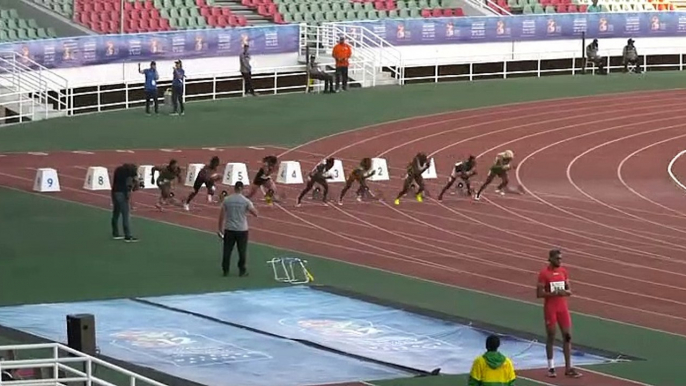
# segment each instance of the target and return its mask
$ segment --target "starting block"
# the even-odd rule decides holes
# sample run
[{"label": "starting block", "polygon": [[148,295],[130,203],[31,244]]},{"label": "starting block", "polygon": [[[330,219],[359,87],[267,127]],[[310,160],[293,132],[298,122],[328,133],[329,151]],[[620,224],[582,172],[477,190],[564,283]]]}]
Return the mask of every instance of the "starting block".
[{"label": "starting block", "polygon": [[234,186],[237,182],[241,182],[245,185],[249,185],[250,183],[246,165],[243,163],[228,163],[225,168],[222,183],[223,185]]},{"label": "starting block", "polygon": [[303,179],[302,172],[300,164],[298,161],[282,161],[280,164],[277,179],[277,183],[290,184],[303,184]]},{"label": "starting block", "polygon": [[84,182],[83,189],[88,190],[96,191],[103,190],[109,190],[111,189],[109,177],[108,173],[107,168],[103,167],[89,167],[87,171],[86,177]]},{"label": "starting block", "polygon": [[60,185],[56,169],[50,168],[40,168],[36,170],[36,175],[34,180],[33,191],[40,192],[60,192]]},{"label": "starting block", "polygon": [[138,167],[138,178],[142,185],[142,189],[150,189],[157,188],[156,183],[151,183],[152,179],[156,180],[159,175],[159,172],[155,172],[154,178],[153,178],[152,173],[153,165],[142,165]]},{"label": "starting block", "polygon": [[314,279],[306,267],[307,261],[299,258],[289,257],[285,257],[281,258],[274,258],[266,262],[272,266],[275,280],[280,282],[294,284],[306,284],[314,281]]},{"label": "starting block", "polygon": [[342,163],[342,161],[338,159],[335,159],[333,168],[326,173],[334,178],[329,179],[328,182],[344,182],[346,181],[345,174]]},{"label": "starting block", "polygon": [[193,186],[196,178],[197,176],[200,171],[204,166],[204,164],[193,163],[188,165],[186,176],[184,184],[186,186]]},{"label": "starting block", "polygon": [[430,164],[429,168],[422,173],[422,177],[425,179],[437,179],[437,175],[435,163],[433,158],[430,159]]},{"label": "starting block", "polygon": [[386,181],[390,179],[387,163],[386,159],[380,158],[372,158],[372,168],[376,173],[369,178],[370,181]]}]

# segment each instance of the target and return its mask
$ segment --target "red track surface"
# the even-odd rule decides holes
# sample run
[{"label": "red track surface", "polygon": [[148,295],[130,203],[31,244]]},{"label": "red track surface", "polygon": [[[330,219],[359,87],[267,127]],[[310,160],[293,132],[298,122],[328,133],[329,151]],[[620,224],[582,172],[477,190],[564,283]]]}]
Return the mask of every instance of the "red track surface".
[{"label": "red track surface", "polygon": [[[270,152],[286,160],[298,160],[306,171],[324,156],[333,155],[342,159],[348,169],[365,156],[379,156],[388,159],[392,180],[370,185],[390,202],[356,203],[350,195],[343,207],[309,203],[295,209],[293,200],[302,186],[280,186],[288,194],[288,202],[261,210],[262,217],[252,223],[251,238],[264,243],[531,302],[536,273],[544,266],[548,249],[562,247],[576,294],[570,305],[575,311],[686,336],[686,211],[682,209],[684,194],[667,175],[667,163],[684,148],[686,108],[683,104],[686,91],[670,91],[532,103],[457,112],[382,124],[313,141],[294,149],[223,148],[219,153],[223,162],[246,162],[254,173],[262,156]],[[451,195],[441,204],[430,198],[420,204],[407,197],[398,208],[392,204],[405,165],[418,150],[434,156],[440,179],[428,182],[429,192],[436,196],[453,163],[471,153],[479,157],[481,180],[496,152],[513,149],[518,168],[510,174],[511,183],[525,189],[526,195],[495,196],[491,187],[480,202]],[[183,162],[206,162],[217,150],[184,150],[174,153],[138,149],[130,154],[109,151],[92,154],[57,153],[46,155],[9,154],[2,158],[0,185],[30,190],[36,167],[57,167],[63,189],[55,196],[108,208],[110,193],[81,190],[87,166],[115,166],[123,162],[163,163],[172,156]],[[172,210],[160,213],[152,209],[156,191],[137,193],[138,215],[214,232],[217,209],[203,203],[200,195],[190,213]],[[632,384],[590,373],[582,380],[555,380],[555,384]],[[674,174],[686,174],[686,159],[674,163]],[[540,378],[540,372],[525,372],[527,377]],[[334,197],[341,185],[333,185]],[[359,240],[351,247],[350,238]]]}]

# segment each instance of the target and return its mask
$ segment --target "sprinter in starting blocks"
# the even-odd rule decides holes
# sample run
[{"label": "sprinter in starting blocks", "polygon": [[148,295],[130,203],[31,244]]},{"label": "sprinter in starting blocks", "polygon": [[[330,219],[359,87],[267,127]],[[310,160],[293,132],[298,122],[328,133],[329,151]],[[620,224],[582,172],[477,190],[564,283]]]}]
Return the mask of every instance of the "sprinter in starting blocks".
[{"label": "sprinter in starting blocks", "polygon": [[283,257],[279,258],[273,258],[267,262],[272,266],[275,280],[280,282],[294,284],[306,284],[314,281],[314,278],[306,267],[307,261],[299,258],[291,257]]}]

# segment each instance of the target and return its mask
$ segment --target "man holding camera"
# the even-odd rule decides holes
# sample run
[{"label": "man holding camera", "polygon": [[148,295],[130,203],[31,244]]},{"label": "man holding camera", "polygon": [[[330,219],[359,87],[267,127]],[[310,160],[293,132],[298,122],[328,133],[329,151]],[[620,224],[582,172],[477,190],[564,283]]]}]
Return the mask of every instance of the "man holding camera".
[{"label": "man holding camera", "polygon": [[[122,239],[128,243],[136,242],[139,240],[132,236],[130,228],[130,200],[131,192],[140,189],[140,182],[138,178],[136,165],[127,163],[116,168],[114,172],[111,190],[111,195],[113,212],[111,222],[113,239],[118,240]],[[122,218],[124,237],[119,234],[119,217]]]}]

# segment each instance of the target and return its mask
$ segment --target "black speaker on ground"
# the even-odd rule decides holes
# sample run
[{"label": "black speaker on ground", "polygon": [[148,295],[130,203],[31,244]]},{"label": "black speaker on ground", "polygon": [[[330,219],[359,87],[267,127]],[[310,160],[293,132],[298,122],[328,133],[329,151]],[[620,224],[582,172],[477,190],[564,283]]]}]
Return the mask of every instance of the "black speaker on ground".
[{"label": "black speaker on ground", "polygon": [[96,355],[96,337],[94,315],[90,314],[77,314],[75,315],[67,315],[67,327],[68,345],[69,347],[89,355]]}]

